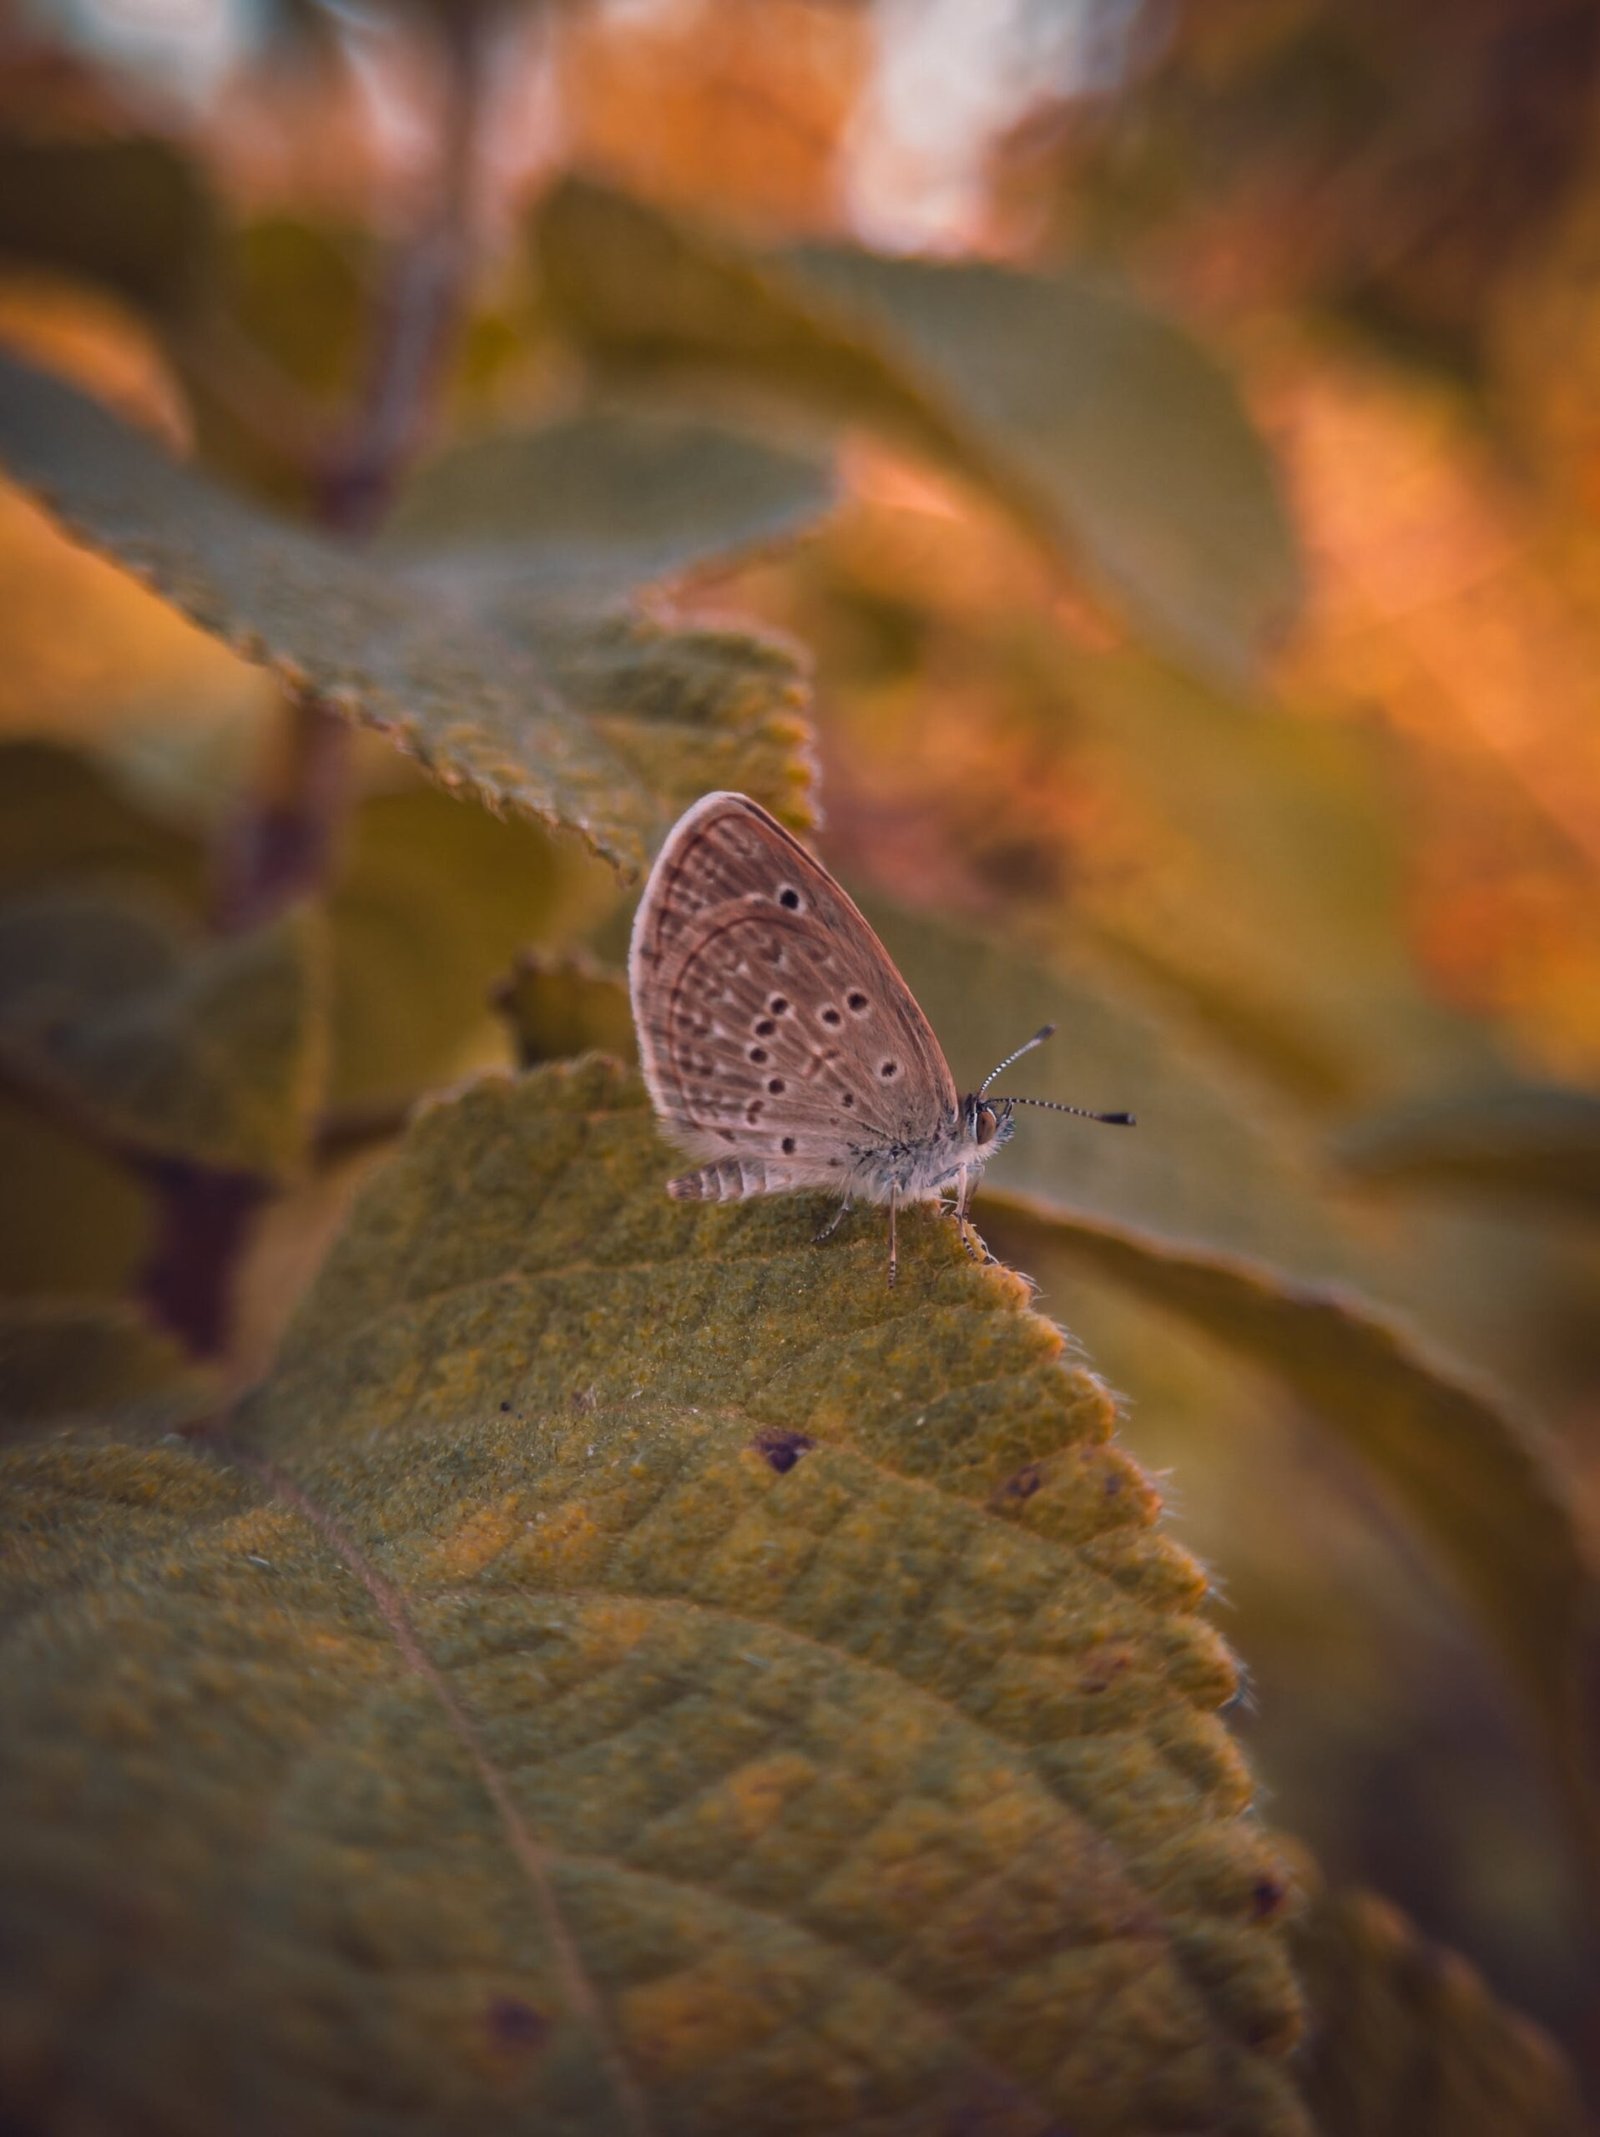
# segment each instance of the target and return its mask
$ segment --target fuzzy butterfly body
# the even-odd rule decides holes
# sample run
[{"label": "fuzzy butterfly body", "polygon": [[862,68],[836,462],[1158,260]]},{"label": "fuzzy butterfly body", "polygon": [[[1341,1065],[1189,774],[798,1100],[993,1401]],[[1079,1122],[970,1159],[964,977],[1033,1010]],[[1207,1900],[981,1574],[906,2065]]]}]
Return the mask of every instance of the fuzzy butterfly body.
[{"label": "fuzzy butterfly body", "polygon": [[893,1212],[900,1201],[931,1199],[953,1188],[959,1214],[975,1174],[1012,1133],[1011,1101],[959,1096],[940,1045],[888,953],[859,910],[816,860],[762,808],[738,793],[712,793],[690,807],[670,833],[652,871],[635,919],[629,959],[630,988],[645,1081],[667,1136],[701,1167],[668,1183],[677,1198],[717,1200],[817,1188],[890,1205],[893,1279]]}]

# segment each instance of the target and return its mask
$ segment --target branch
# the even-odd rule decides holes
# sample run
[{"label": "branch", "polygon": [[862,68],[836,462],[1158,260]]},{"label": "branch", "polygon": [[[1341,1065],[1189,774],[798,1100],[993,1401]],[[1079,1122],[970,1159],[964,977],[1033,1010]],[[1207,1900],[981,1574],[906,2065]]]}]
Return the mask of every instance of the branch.
[{"label": "branch", "polygon": [[367,534],[381,520],[403,475],[424,445],[434,424],[468,286],[474,250],[476,140],[496,0],[458,0],[440,13],[437,26],[445,67],[444,100],[437,167],[431,192],[435,210],[399,252],[381,308],[365,398],[343,446],[332,455],[320,485],[321,516],[327,525],[353,535]]}]

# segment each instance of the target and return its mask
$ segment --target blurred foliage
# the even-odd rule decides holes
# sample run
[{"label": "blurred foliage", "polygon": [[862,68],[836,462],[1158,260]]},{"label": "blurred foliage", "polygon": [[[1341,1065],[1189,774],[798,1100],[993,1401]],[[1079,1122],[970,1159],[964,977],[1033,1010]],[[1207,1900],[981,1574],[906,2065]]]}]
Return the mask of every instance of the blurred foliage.
[{"label": "blurred foliage", "polygon": [[1560,2137],[1583,2130],[1585,2118],[1571,2080],[1540,2035],[1494,2005],[1479,1977],[1454,1954],[1431,1948],[1395,1910],[1370,1895],[1354,1893],[1317,1906],[1300,1934],[1301,1960],[1325,2018],[1326,2033],[1311,2043],[1306,2093],[1325,2137],[1380,2137],[1380,2133],[1525,2131],[1529,2137]]},{"label": "blurred foliage", "polygon": [[131,1435],[162,1435],[201,1416],[217,1397],[209,1376],[193,1364],[177,1341],[119,1302],[14,1300],[0,1310],[0,1435],[51,1432],[79,1423],[98,1433],[108,1426]]},{"label": "blurred foliage", "polygon": [[1188,339],[1089,278],[1035,278],[992,266],[937,266],[815,246],[768,263],[595,185],[569,180],[544,198],[533,238],[547,300],[556,318],[596,360],[669,381],[677,374],[786,399],[834,419],[870,424],[987,491],[1049,550],[1084,553],[1091,566],[1161,633],[1225,672],[1248,671],[1264,637],[1286,625],[1296,593],[1293,545],[1268,464],[1227,383]]},{"label": "blurred foliage", "polygon": [[[263,2127],[589,2129],[1407,2130],[1576,2133],[1600,2087],[1595,1981],[1600,1005],[1597,447],[1600,16],[1585,0],[1250,0],[1088,9],[1067,71],[1051,0],[999,8],[967,82],[939,75],[935,12],[788,0],[341,9],[283,0],[206,76],[175,33],[35,22],[0,55],[0,815],[0,1410],[10,1519],[1,2091],[40,2132],[147,2115],[198,2131],[253,2096]],[[1026,1063],[1030,1095],[1138,1113],[1136,1135],[1024,1115],[978,1218],[1038,1293],[912,1212],[892,1298],[870,1221],[813,1248],[818,1209],[673,1205],[637,1084],[581,1053],[628,1057],[626,890],[688,799],[734,785],[827,837],[969,1087],[1047,1016],[1062,1036]],[[964,180],[937,227],[887,75],[903,61]],[[1209,1574],[1157,1530],[1153,1470]],[[865,249],[899,214],[940,256]],[[1209,1586],[1252,1683],[1197,1611]],[[1264,1839],[1257,1802],[1321,1862]]]}]

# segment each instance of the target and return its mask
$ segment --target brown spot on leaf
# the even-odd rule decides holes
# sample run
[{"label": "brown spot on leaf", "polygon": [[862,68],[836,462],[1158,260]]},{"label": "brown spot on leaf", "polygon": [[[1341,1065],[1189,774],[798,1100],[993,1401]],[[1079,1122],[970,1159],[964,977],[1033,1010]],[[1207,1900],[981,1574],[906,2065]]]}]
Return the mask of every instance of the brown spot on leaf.
[{"label": "brown spot on leaf", "polygon": [[499,2048],[527,2051],[539,2047],[549,2032],[549,2021],[534,2006],[517,1997],[498,1996],[491,2000],[486,2016],[487,2028],[491,2041]]},{"label": "brown spot on leaf", "polygon": [[1081,1690],[1089,1694],[1098,1694],[1108,1689],[1113,1682],[1129,1668],[1131,1659],[1124,1647],[1110,1646],[1095,1650],[1089,1658],[1079,1680]]},{"label": "brown spot on leaf", "polygon": [[795,1467],[803,1455],[814,1447],[815,1442],[805,1434],[795,1431],[770,1431],[762,1434],[750,1444],[753,1451],[759,1453],[777,1473],[786,1474]]},{"label": "brown spot on leaf", "polygon": [[1251,1889],[1251,1911],[1253,1918],[1260,1920],[1269,1919],[1282,1911],[1288,1896],[1288,1887],[1284,1880],[1264,1875],[1256,1879]]}]

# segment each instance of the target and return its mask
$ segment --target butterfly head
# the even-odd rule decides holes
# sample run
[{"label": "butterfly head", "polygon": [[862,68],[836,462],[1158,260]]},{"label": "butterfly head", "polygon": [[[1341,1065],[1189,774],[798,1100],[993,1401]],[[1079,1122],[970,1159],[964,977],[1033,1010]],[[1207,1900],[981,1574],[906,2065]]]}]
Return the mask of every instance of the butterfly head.
[{"label": "butterfly head", "polygon": [[979,1093],[970,1094],[963,1102],[963,1125],[967,1139],[988,1157],[1005,1144],[1013,1135],[1012,1101],[1003,1098],[990,1100]]}]

